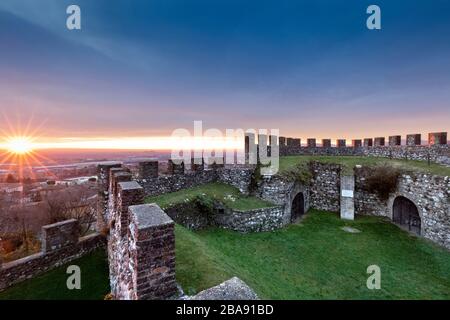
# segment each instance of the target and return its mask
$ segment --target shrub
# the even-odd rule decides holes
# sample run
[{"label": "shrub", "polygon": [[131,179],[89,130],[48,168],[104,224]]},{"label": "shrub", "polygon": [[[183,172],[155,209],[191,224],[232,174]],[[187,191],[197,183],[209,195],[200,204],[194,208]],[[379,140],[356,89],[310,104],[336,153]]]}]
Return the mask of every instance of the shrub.
[{"label": "shrub", "polygon": [[312,177],[313,177],[311,168],[310,163],[300,163],[295,166],[287,170],[282,172],[280,175],[283,179],[290,181],[296,181],[302,183],[300,184],[308,185],[311,183]]},{"label": "shrub", "polygon": [[259,184],[262,179],[261,170],[261,165],[262,164],[258,163],[255,168],[255,169],[252,174],[251,177],[248,189],[250,194],[254,194],[257,191],[258,187]]},{"label": "shrub", "polygon": [[396,191],[398,185],[398,181],[401,174],[400,169],[391,166],[387,164],[382,164],[384,165],[380,165],[367,168],[365,173],[366,177],[366,181],[364,185],[364,188],[366,192],[377,194],[381,200],[387,200],[390,194]]}]

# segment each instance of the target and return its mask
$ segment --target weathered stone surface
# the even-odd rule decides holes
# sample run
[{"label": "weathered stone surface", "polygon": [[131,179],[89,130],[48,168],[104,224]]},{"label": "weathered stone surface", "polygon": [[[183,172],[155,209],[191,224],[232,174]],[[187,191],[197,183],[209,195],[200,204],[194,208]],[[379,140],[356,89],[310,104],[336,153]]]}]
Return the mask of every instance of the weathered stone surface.
[{"label": "weathered stone surface", "polygon": [[175,246],[174,223],[155,203],[129,207],[130,224],[128,241],[129,247],[129,258],[128,262],[130,277],[125,278],[120,287],[130,288],[128,292],[122,289],[120,293],[124,299],[142,300],[155,299],[165,299],[173,297],[178,291],[175,278]]},{"label": "weathered stone surface", "polygon": [[170,158],[168,161],[168,164],[167,171],[169,175],[183,175],[185,171],[185,167],[184,162],[180,162],[180,163],[172,161]]},{"label": "weathered stone surface", "polygon": [[429,133],[428,138],[428,144],[431,145],[446,145],[447,143],[447,132],[437,132],[433,133]]},{"label": "weathered stone surface", "polygon": [[363,146],[367,148],[368,147],[372,147],[373,145],[373,139],[371,138],[365,138],[363,144]]},{"label": "weathered stone surface", "polygon": [[346,140],[344,139],[337,139],[336,144],[337,147],[340,148],[345,148],[346,146]]},{"label": "weathered stone surface", "polygon": [[406,138],[406,142],[407,146],[412,146],[421,145],[421,134],[408,134]]},{"label": "weathered stone surface", "polygon": [[341,178],[341,183],[340,206],[340,215],[341,219],[354,220],[355,209],[354,206],[354,184],[355,184],[353,175],[342,175]]},{"label": "weathered stone surface", "polygon": [[307,147],[310,147],[315,148],[317,146],[316,143],[316,139],[314,138],[308,138],[307,141]]},{"label": "weathered stone surface", "polygon": [[428,161],[449,166],[450,166],[450,145],[446,144],[442,145],[436,145],[426,146],[422,145],[384,146],[372,146],[371,139],[364,139],[364,146],[360,148],[348,147],[343,147],[339,148],[328,146],[327,142],[325,147],[319,148],[298,147],[288,146],[280,146],[280,156],[297,155],[313,155],[336,156],[349,156],[353,155],[358,156],[368,156],[383,157],[397,159],[403,159],[424,161]]},{"label": "weathered stone surface", "polygon": [[274,176],[264,176],[262,180],[258,182],[258,186],[255,195],[263,199],[278,205],[284,207],[284,211],[281,226],[288,224],[291,220],[291,210],[292,202],[296,195],[301,192],[303,193],[305,206],[304,210],[305,212],[309,209],[310,199],[310,191],[309,186],[305,186],[297,182],[288,180],[275,174]]},{"label": "weathered stone surface", "polygon": [[389,136],[389,146],[400,146],[401,144],[401,137],[400,135],[396,135],[394,136]]},{"label": "weathered stone surface", "polygon": [[154,178],[158,177],[159,164],[158,160],[154,159],[150,159],[143,161],[139,162],[139,178],[141,179]]},{"label": "weathered stone surface", "polygon": [[354,148],[358,148],[362,147],[362,140],[360,139],[356,139],[352,140],[352,147]]},{"label": "weathered stone surface", "polygon": [[173,220],[156,204],[143,204],[141,205],[134,205],[129,207],[129,213],[133,216],[134,222],[139,230],[158,227],[163,226],[167,224],[174,224]]},{"label": "weathered stone surface", "polygon": [[272,231],[281,228],[284,224],[283,220],[284,210],[284,206],[276,206],[274,207],[263,208],[244,211],[234,210],[228,209],[221,213],[216,212],[212,218],[214,225],[223,228],[244,233],[253,232],[257,232]]},{"label": "weathered stone surface", "polygon": [[332,139],[322,139],[322,148],[330,148],[332,147],[331,140]]},{"label": "weathered stone surface", "polygon": [[392,213],[394,200],[398,196],[403,196],[411,200],[417,207],[420,215],[422,228],[421,235],[445,247],[450,248],[450,209],[449,205],[450,193],[450,178],[420,173],[415,173],[403,174],[398,182],[397,191],[391,194],[388,200],[381,200],[378,195],[367,192],[365,186],[366,172],[363,167],[355,169],[355,214],[368,215],[385,216],[392,220]]},{"label": "weathered stone surface", "polygon": [[43,252],[48,252],[60,249],[66,246],[71,246],[75,245],[78,241],[80,233],[79,224],[77,220],[71,219],[42,227],[42,248]]},{"label": "weathered stone surface", "polygon": [[385,138],[383,137],[378,137],[374,138],[374,145],[375,147],[384,146],[385,144]]},{"label": "weathered stone surface", "polygon": [[312,162],[313,179],[310,190],[310,206],[317,209],[336,212],[340,212],[340,178],[341,166],[334,164],[325,164],[317,162]]},{"label": "weathered stone surface", "polygon": [[237,277],[233,277],[219,285],[205,290],[190,298],[192,300],[255,300],[259,299],[257,295],[250,287]]},{"label": "weathered stone surface", "polygon": [[57,267],[63,265],[99,248],[105,247],[105,238],[99,234],[95,233],[85,237],[81,238],[77,242],[70,245],[66,245],[58,249],[50,251],[45,251],[32,255],[7,263],[0,265],[0,291],[12,286],[25,280],[33,278]]}]

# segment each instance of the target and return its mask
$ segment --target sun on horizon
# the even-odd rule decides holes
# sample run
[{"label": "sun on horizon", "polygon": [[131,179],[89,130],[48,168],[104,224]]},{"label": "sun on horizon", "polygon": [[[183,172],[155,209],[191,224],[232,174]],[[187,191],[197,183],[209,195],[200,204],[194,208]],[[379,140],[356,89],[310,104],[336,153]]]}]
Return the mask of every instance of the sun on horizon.
[{"label": "sun on horizon", "polygon": [[29,153],[33,151],[33,144],[31,139],[27,137],[13,137],[9,139],[8,139],[6,143],[6,149],[11,153],[18,155],[24,155]]}]

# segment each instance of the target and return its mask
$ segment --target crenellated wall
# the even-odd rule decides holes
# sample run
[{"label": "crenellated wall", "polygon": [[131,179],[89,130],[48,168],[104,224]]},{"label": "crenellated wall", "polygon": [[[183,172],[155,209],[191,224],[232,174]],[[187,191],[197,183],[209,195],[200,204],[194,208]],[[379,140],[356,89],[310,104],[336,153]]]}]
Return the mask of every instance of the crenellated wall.
[{"label": "crenellated wall", "polygon": [[154,196],[166,193],[175,192],[183,189],[190,188],[213,182],[222,182],[233,186],[239,189],[242,193],[247,194],[252,174],[254,170],[254,166],[249,165],[221,166],[211,166],[207,169],[204,169],[202,164],[193,170],[176,171],[176,173],[168,174],[162,174],[146,176],[140,175],[136,181],[142,186],[145,192],[146,196]]},{"label": "crenellated wall", "polygon": [[105,246],[105,238],[101,235],[96,233],[80,238],[80,230],[77,220],[68,220],[41,227],[43,236],[41,252],[8,263],[0,264],[0,291],[23,281],[40,275],[56,267],[63,265],[97,249]]},{"label": "crenellated wall", "polygon": [[[346,146],[346,139],[336,139],[336,147],[332,147],[330,139],[322,139],[322,146],[317,146],[314,138],[308,138],[306,146],[302,146],[298,143],[293,143],[294,139],[291,138],[279,137],[279,148],[280,156],[295,155],[314,155],[337,156],[371,156],[410,160],[428,161],[450,166],[450,147],[447,143],[447,132],[429,133],[427,145],[420,145],[421,134],[410,134],[406,136],[406,145],[401,145],[401,135],[389,136],[388,145],[386,143],[385,137],[367,138],[363,140],[357,139],[352,140],[352,146]],[[285,141],[291,141],[291,143],[284,144]],[[300,142],[300,139],[295,140]]]},{"label": "crenellated wall", "polygon": [[[144,204],[145,190],[137,181],[130,181],[130,175],[127,175],[128,169],[115,167],[106,169],[110,177],[109,181],[103,180],[103,184],[109,182],[108,203],[108,212],[105,214],[109,228],[108,241],[108,252],[111,292],[115,299],[126,300],[166,299],[175,296],[178,291],[175,279],[175,253],[174,224],[170,217],[155,204]],[[150,170],[140,169],[153,176],[155,171],[153,163]]]}]

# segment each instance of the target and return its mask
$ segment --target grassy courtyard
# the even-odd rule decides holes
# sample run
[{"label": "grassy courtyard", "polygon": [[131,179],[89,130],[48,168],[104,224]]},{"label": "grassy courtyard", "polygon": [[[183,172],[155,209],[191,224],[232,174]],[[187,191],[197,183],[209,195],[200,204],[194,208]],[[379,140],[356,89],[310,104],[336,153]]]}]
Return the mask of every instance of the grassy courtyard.
[{"label": "grassy courtyard", "polygon": [[[272,299],[450,299],[450,252],[425,240],[412,236],[385,220],[375,217],[359,217],[353,222],[340,220],[336,214],[313,210],[299,223],[274,232],[243,234],[220,229],[211,229],[198,232],[192,232],[180,226],[176,226],[176,266],[177,280],[189,295],[220,283],[235,275],[241,278],[255,290],[261,298]],[[82,290],[66,290],[66,265],[43,275],[20,284],[0,294],[0,299],[102,299],[109,292],[107,263],[104,251],[97,251],[72,263],[80,266],[82,271]],[[367,290],[367,266],[374,264],[381,268],[381,290]],[[359,229],[361,233],[349,233],[342,230],[343,225]]]},{"label": "grassy courtyard", "polygon": [[432,163],[429,165],[426,161],[403,160],[391,159],[375,157],[344,156],[343,156],[285,156],[280,158],[280,172],[286,171],[300,163],[306,163],[310,161],[317,161],[327,163],[341,164],[346,172],[351,172],[356,165],[370,166],[382,164],[388,164],[395,167],[409,171],[413,171],[424,172],[444,176],[450,176],[450,167],[446,167],[438,164]]},{"label": "grassy courtyard", "polygon": [[[423,239],[412,236],[386,221],[375,217],[360,217],[354,222],[341,221],[336,214],[312,210],[302,222],[274,232],[242,234],[224,230],[214,229],[193,233],[178,225],[176,230],[177,248],[177,279],[188,293],[193,293],[219,283],[235,275],[241,278],[257,292],[261,298],[274,299],[450,299],[450,252]],[[381,269],[381,290],[368,290],[366,286],[367,274],[367,266],[377,264]],[[342,230],[342,226],[349,226],[359,229],[362,233],[349,233]]]},{"label": "grassy courtyard", "polygon": [[146,198],[146,203],[157,203],[160,207],[164,209],[173,205],[184,202],[188,202],[198,196],[204,196],[219,201],[230,208],[243,211],[273,206],[272,203],[262,200],[256,197],[243,195],[237,188],[223,183],[209,183],[200,186],[179,191]]}]

